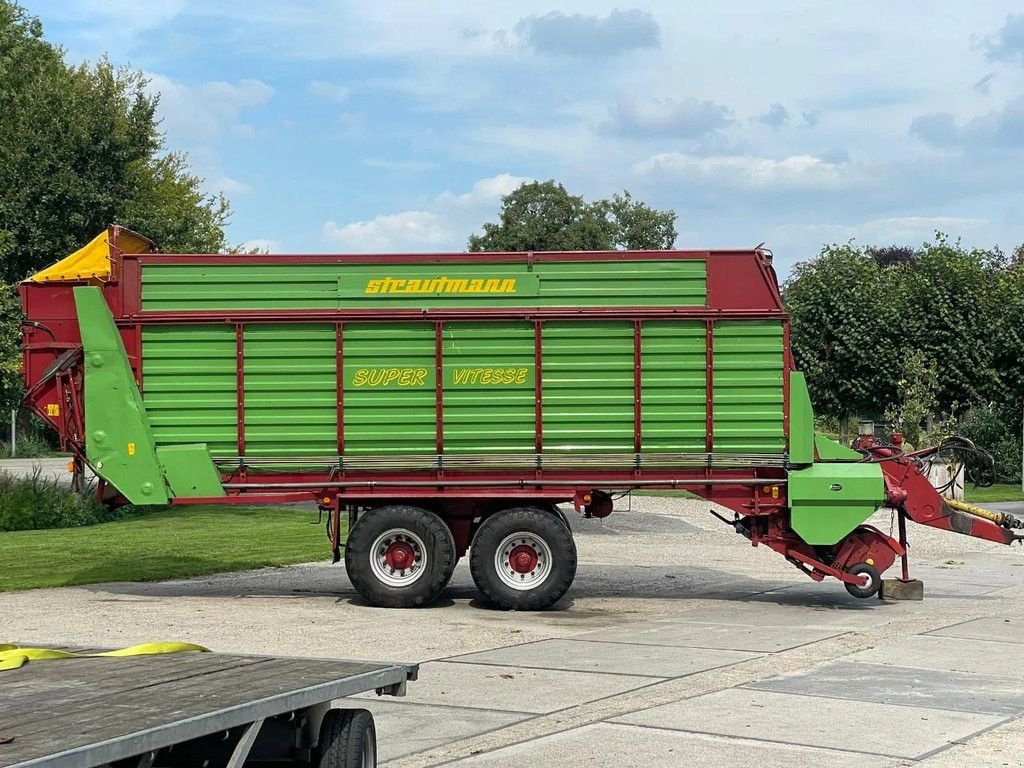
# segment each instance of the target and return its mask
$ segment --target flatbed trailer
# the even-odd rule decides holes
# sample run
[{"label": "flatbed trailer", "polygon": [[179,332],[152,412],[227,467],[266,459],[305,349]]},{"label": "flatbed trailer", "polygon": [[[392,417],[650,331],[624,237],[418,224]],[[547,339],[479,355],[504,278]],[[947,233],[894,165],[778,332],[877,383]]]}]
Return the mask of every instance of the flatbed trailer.
[{"label": "flatbed trailer", "polygon": [[[770,547],[812,579],[836,578],[857,598],[875,595],[897,557],[908,582],[906,520],[1007,544],[1020,540],[1024,521],[943,498],[923,475],[938,453],[975,450],[964,440],[910,453],[897,435],[879,442],[865,435],[851,449],[816,433],[808,385],[790,353],[790,325],[767,249],[730,250],[405,254],[166,254],[141,235],[113,226],[87,246],[23,282],[26,405],[59,432],[62,446],[100,477],[100,498],[111,504],[273,503],[314,500],[326,515],[331,550],[363,597],[376,606],[426,606],[445,588],[459,558],[467,554],[474,581],[490,604],[527,611],[552,606],[567,592],[576,574],[576,551],[564,509],[597,518],[612,513],[614,495],[637,489],[685,489],[733,513],[720,518],[756,546]],[[866,523],[883,504],[900,515],[899,539]]]},{"label": "flatbed trailer", "polygon": [[391,695],[404,695],[406,682],[416,678],[417,665],[189,652],[171,654],[30,661],[19,668],[0,672],[0,768],[146,768],[173,767],[236,768],[263,764],[360,768],[376,766],[376,741],[372,715],[355,701],[346,702],[351,708],[333,708],[334,700],[371,691]]}]

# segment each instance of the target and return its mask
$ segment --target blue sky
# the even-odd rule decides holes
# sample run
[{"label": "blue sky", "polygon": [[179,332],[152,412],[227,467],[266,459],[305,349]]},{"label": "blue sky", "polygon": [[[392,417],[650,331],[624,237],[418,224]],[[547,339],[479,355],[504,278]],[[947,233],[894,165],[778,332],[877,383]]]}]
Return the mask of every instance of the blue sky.
[{"label": "blue sky", "polygon": [[290,252],[415,251],[462,250],[468,235],[496,216],[500,197],[524,179],[558,179],[573,192],[599,198],[624,189],[652,205],[678,211],[679,247],[744,247],[767,241],[782,271],[815,253],[823,242],[920,243],[938,228],[973,245],[1011,247],[1024,240],[1024,16],[1009,2],[884,3],[791,3],[726,0],[714,3],[489,2],[279,2],[152,0],[23,0],[72,62],[100,56],[144,70],[159,93],[169,148],[187,150],[209,190],[223,190],[234,204],[230,240]]}]

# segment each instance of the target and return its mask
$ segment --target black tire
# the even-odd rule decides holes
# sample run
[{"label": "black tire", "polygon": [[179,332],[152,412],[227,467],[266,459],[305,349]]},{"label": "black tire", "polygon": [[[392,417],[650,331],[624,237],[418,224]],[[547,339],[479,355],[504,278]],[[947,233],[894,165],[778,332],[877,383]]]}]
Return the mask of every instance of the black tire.
[{"label": "black tire", "polygon": [[867,563],[858,563],[847,569],[847,573],[855,576],[864,575],[868,577],[868,582],[864,587],[849,583],[843,583],[849,594],[857,598],[869,598],[878,593],[881,586],[881,576],[878,570],[874,566]]},{"label": "black tire", "polygon": [[[564,596],[572,584],[577,568],[577,553],[572,534],[560,517],[551,512],[531,507],[522,507],[497,512],[483,522],[474,537],[470,551],[470,567],[473,579],[483,596],[494,606],[507,610],[539,610],[550,607]],[[532,572],[516,573],[510,568],[505,578],[498,572],[496,561],[499,547],[506,548],[533,550],[536,569]],[[537,545],[538,540],[549,549],[550,557],[545,557]],[[517,588],[508,584],[518,575],[524,583]],[[519,542],[513,541],[517,534],[527,535]]]},{"label": "black tire", "polygon": [[325,716],[320,728],[319,739],[313,764],[317,768],[377,768],[377,756],[375,726],[373,716],[369,711],[361,709],[332,709]]},{"label": "black tire", "polygon": [[[346,571],[353,585],[362,597],[375,606],[395,608],[421,607],[430,604],[443,590],[451,578],[457,560],[453,536],[445,523],[432,512],[414,506],[394,505],[371,510],[360,515],[351,530],[345,548]],[[386,557],[381,547],[397,546],[403,541],[407,542],[414,560],[407,579],[404,570],[399,572],[380,560]],[[395,531],[395,539],[387,539]]]}]

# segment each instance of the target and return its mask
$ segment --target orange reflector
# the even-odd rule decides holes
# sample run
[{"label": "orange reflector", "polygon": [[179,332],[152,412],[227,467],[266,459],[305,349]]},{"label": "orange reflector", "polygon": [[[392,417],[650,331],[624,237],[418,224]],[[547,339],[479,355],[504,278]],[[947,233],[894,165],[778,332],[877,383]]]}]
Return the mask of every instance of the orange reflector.
[{"label": "orange reflector", "polygon": [[323,499],[323,503],[325,504],[329,504],[331,503],[331,499],[328,497],[324,497]]},{"label": "orange reflector", "polygon": [[69,461],[67,465],[67,469],[69,473],[74,473],[74,461]]}]

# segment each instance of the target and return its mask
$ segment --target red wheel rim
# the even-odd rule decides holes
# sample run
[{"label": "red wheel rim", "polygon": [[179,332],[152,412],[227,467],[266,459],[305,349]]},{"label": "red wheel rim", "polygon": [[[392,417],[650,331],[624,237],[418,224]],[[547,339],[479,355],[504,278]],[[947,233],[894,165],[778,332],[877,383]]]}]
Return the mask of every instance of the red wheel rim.
[{"label": "red wheel rim", "polygon": [[404,571],[412,566],[415,560],[415,553],[411,545],[403,541],[393,541],[387,548],[384,554],[384,559],[388,567],[400,572]]},{"label": "red wheel rim", "polygon": [[538,561],[538,557],[534,548],[527,545],[518,545],[512,549],[508,558],[509,562],[509,566],[515,573],[526,574],[531,573],[536,569]]}]

